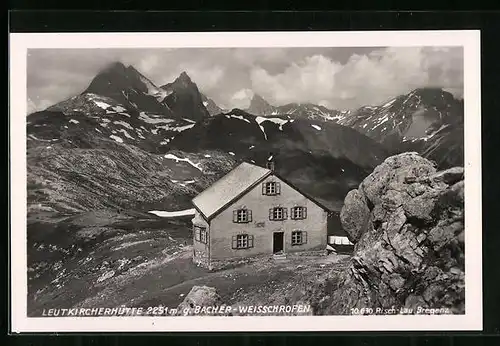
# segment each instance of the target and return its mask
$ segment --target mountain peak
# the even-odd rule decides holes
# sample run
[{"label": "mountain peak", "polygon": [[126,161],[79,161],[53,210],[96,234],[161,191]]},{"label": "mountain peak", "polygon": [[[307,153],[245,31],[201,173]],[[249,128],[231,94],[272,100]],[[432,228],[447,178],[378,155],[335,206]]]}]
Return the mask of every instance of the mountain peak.
[{"label": "mountain peak", "polygon": [[275,108],[261,96],[258,94],[254,93],[254,94],[251,100],[250,105],[247,110],[249,113],[254,114],[263,115],[271,113],[274,109]]},{"label": "mountain peak", "polygon": [[179,75],[178,79],[181,80],[191,81],[191,79],[188,74],[184,71]]},{"label": "mountain peak", "polygon": [[269,104],[262,96],[256,93],[254,93],[252,99],[252,101],[259,102],[263,102],[267,104]]},{"label": "mountain peak", "polygon": [[103,69],[99,72],[101,73],[118,72],[124,72],[128,69],[127,68],[123,63],[119,61],[116,61],[109,64]]}]

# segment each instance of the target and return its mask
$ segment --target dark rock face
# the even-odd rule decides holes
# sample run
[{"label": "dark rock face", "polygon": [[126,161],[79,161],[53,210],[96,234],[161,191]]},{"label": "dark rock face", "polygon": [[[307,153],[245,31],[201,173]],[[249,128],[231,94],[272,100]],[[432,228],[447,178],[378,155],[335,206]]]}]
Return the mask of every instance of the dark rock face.
[{"label": "dark rock face", "polygon": [[166,93],[158,88],[147,78],[139,72],[132,66],[127,67],[121,63],[117,62],[110,65],[95,76],[88,87],[82,94],[95,94],[111,98],[129,110],[144,111],[169,116],[173,116],[172,111],[161,102],[166,97]]},{"label": "dark rock face", "polygon": [[197,121],[210,116],[210,115],[203,103],[202,95],[200,93],[197,86],[184,71],[174,82],[161,86],[161,89],[165,90],[169,95],[164,99],[163,103],[177,115],[181,117]]},{"label": "dark rock face", "polygon": [[195,153],[205,150],[213,150],[226,152],[238,159],[265,166],[269,153],[276,153],[275,164],[276,170],[281,176],[286,177],[299,188],[318,199],[334,210],[339,210],[347,193],[361,182],[387,155],[385,149],[376,142],[352,129],[331,122],[323,123],[307,119],[295,119],[287,117],[258,117],[234,108],[231,112],[210,117],[198,122],[191,128],[175,136],[164,150],[173,149]]},{"label": "dark rock face", "polygon": [[313,303],[315,314],[350,314],[352,308],[388,309],[395,307],[397,312],[401,308],[412,309],[414,314],[418,308],[438,309],[445,308],[440,313],[464,314],[464,194],[463,167],[455,167],[437,173],[435,163],[423,158],[416,153],[404,153],[388,158],[380,165],[354,190],[347,195],[341,214],[342,226],[355,246],[355,252],[349,268],[338,277],[331,276],[318,286],[313,296],[323,298]]}]

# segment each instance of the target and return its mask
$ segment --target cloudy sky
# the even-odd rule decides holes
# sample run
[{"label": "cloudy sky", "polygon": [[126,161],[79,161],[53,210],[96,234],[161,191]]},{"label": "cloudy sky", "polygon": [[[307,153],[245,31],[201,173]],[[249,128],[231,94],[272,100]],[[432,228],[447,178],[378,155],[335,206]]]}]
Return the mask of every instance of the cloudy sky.
[{"label": "cloudy sky", "polygon": [[211,98],[223,108],[247,108],[253,93],[257,93],[274,105],[280,105],[292,102],[321,104],[333,109],[351,109],[366,105],[379,104],[392,97],[408,92],[417,87],[434,86],[441,87],[462,98],[463,88],[463,49],[458,47],[423,47],[335,48],[219,48],[201,49],[193,48],[171,49],[32,49],[28,51],[27,79],[29,110],[40,110],[83,91],[98,72],[111,62],[118,61],[132,65],[159,86],[175,79],[182,71],[186,71],[202,92]]}]

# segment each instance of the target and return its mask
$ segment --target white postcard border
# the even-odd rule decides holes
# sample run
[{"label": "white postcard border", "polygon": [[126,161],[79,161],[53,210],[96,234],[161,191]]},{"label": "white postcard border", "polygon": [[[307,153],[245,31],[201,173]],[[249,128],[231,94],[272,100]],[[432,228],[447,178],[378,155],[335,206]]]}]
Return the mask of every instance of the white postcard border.
[{"label": "white postcard border", "polygon": [[[10,255],[11,283],[11,332],[126,332],[215,331],[399,331],[482,330],[482,224],[481,201],[481,119],[480,96],[480,30],[454,30],[450,31],[367,31],[337,32],[243,32],[187,33],[10,33],[10,115],[11,241]],[[135,48],[243,47],[364,47],[462,46],[464,50],[465,158],[465,248],[465,315],[329,316],[308,316],[280,317],[270,316],[196,317],[51,317],[33,318],[27,317],[27,288],[26,209],[27,187],[26,164],[27,52],[28,48]]]}]

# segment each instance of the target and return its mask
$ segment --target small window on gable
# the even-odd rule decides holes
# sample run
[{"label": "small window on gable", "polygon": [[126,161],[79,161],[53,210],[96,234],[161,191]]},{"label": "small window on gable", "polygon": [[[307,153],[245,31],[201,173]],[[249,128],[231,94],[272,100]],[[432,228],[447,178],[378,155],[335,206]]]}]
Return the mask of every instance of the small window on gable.
[{"label": "small window on gable", "polygon": [[242,209],[237,209],[233,211],[233,222],[236,223],[247,223],[252,222],[252,211],[248,209],[240,208]]},{"label": "small window on gable", "polygon": [[291,208],[291,219],[295,220],[299,220],[306,219],[307,217],[307,208],[305,207],[300,206],[296,206]]},{"label": "small window on gable", "polygon": [[275,207],[269,209],[269,220],[275,221],[284,220],[288,218],[287,212],[287,208],[281,207]]},{"label": "small window on gable", "polygon": [[197,241],[206,244],[208,243],[208,233],[205,227],[195,226],[194,227],[194,237],[195,241]]},{"label": "small window on gable", "polygon": [[271,196],[280,194],[280,183],[278,182],[266,182],[262,184],[262,194],[265,195]]},{"label": "small window on gable", "polygon": [[239,234],[232,237],[232,248],[235,249],[245,249],[252,248],[253,246],[253,235],[245,234]]},{"label": "small window on gable", "polygon": [[302,245],[307,243],[307,232],[298,230],[291,232],[291,244],[292,246],[297,245]]}]

